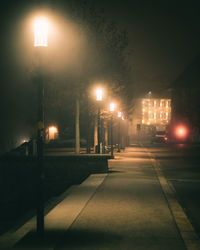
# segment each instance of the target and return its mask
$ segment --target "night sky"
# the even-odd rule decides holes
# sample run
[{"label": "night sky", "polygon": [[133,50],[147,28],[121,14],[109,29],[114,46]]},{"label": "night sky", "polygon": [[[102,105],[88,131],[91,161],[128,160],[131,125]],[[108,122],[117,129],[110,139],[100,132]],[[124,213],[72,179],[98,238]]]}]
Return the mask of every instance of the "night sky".
[{"label": "night sky", "polygon": [[[105,18],[116,23],[119,28],[127,31],[129,40],[128,49],[129,53],[127,61],[131,71],[129,78],[129,85],[133,97],[139,97],[146,94],[149,91],[162,93],[194,59],[200,53],[200,6],[199,1],[158,0],[152,1],[130,1],[126,0],[122,1],[102,0],[100,1],[94,1],[98,9],[104,9]],[[31,39],[24,41],[20,40],[20,35],[24,32],[19,30],[23,26],[23,22],[32,10],[39,9],[41,3],[45,2],[53,12],[58,12],[62,10],[62,14],[67,12],[65,1],[58,1],[13,1],[6,1],[1,7],[1,40],[0,38],[1,67],[0,71],[1,79],[0,93],[1,97],[0,113],[1,117],[0,142],[0,152],[7,150],[20,142],[32,133],[36,114],[36,92],[34,83],[31,79],[32,69],[32,61],[27,58],[31,51],[26,44],[27,41],[31,42]],[[69,75],[75,75],[76,70],[70,72],[77,61],[81,60],[81,56],[85,51],[90,51],[92,58],[94,53],[91,53],[91,46],[87,45],[89,50],[80,48],[77,52],[70,56],[69,51],[65,50],[67,45],[63,43],[62,55],[59,56],[60,63],[50,69],[51,73],[54,71],[54,78],[56,73],[61,83],[65,79],[59,76],[65,73]],[[72,49],[79,45],[72,41],[68,45]],[[84,38],[80,38],[80,43],[82,47],[85,42]],[[62,56],[68,52],[68,57]],[[65,119],[71,119],[66,115]],[[52,66],[54,60],[52,55]],[[67,71],[65,65],[69,66]]]},{"label": "night sky", "polygon": [[130,58],[130,63],[132,67],[132,71],[133,81],[141,88],[141,92],[166,87],[173,82],[176,78],[193,60],[200,52],[200,27],[200,5],[199,1],[160,0],[154,1],[115,1],[115,4],[111,4],[112,1],[105,1],[104,6],[109,17],[109,14],[122,26],[126,28],[129,34],[130,43],[129,45],[132,51]]}]

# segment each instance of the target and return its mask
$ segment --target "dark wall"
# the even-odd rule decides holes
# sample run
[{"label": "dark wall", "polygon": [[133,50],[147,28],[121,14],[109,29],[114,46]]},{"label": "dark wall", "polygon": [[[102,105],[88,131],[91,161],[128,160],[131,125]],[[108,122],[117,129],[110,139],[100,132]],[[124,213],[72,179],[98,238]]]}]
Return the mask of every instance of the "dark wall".
[{"label": "dark wall", "polygon": [[[0,234],[4,231],[9,224],[8,221],[13,222],[28,211],[36,207],[37,193],[37,163],[36,158],[20,156],[6,156],[0,158]],[[45,194],[45,202],[52,197],[58,195],[67,189],[71,185],[80,183],[92,173],[105,172],[108,168],[108,158],[104,157],[99,158],[97,157],[87,157],[68,156],[66,157],[45,157],[44,164],[44,168],[45,176],[44,180]]]},{"label": "dark wall", "polygon": [[175,122],[180,121],[178,122],[188,123],[189,126],[194,127],[200,127],[200,83],[200,57],[197,57],[185,70],[177,79],[173,84],[172,87],[172,120]]}]

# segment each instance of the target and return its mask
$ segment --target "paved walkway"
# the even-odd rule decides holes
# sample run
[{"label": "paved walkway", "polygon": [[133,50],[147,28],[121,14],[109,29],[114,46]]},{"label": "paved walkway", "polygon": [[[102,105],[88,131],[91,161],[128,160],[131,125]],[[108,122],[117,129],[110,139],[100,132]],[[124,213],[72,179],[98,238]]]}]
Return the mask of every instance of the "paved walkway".
[{"label": "paved walkway", "polygon": [[45,216],[45,222],[46,234],[42,241],[37,238],[34,230],[35,226],[35,220],[34,218],[15,232],[10,232],[4,235],[0,240],[0,249],[5,249],[11,247],[18,249],[72,249],[81,250],[86,249],[91,250],[102,249],[141,250],[139,249],[166,250],[185,250],[186,248],[183,240],[179,232],[153,165],[152,161],[145,150],[141,148],[129,148],[124,152],[116,155],[115,159],[109,161],[109,166],[110,172],[107,174],[100,174],[92,175],[84,182],[80,185],[71,187],[63,196],[63,200]]}]

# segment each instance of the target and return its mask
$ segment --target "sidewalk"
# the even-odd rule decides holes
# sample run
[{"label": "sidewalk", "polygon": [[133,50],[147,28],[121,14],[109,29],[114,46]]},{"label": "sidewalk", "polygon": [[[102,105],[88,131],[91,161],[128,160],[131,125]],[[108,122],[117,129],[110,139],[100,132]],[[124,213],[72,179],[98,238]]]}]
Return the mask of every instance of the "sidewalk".
[{"label": "sidewalk", "polygon": [[30,221],[16,232],[4,235],[4,239],[0,239],[0,249],[4,249],[14,247],[14,249],[73,249],[80,250],[87,249],[91,250],[100,249],[120,249],[122,250],[131,249],[174,250],[185,250],[186,248],[180,234],[154,169],[152,165],[152,162],[147,153],[143,148],[129,148],[124,152],[116,155],[115,159],[109,161],[109,166],[110,172],[107,174],[100,174],[92,175],[84,182],[80,186],[75,186],[66,192],[64,199],[53,209],[45,216],[45,226],[46,230],[45,237],[42,241],[36,237],[35,228],[35,220]]}]

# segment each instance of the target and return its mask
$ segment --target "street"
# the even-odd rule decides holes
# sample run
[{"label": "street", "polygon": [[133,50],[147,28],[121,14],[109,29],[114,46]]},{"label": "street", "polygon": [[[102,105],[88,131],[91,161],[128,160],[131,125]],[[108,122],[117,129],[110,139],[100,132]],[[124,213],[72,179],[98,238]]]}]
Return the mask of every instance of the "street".
[{"label": "street", "polygon": [[199,145],[180,144],[168,146],[161,144],[162,145],[156,144],[158,145],[146,145],[148,150],[155,159],[160,162],[160,166],[167,180],[174,190],[175,190],[177,199],[184,209],[189,219],[195,228],[199,235],[200,233],[200,213],[199,215],[200,203],[199,195],[200,191],[200,155],[199,153],[200,149]]}]

